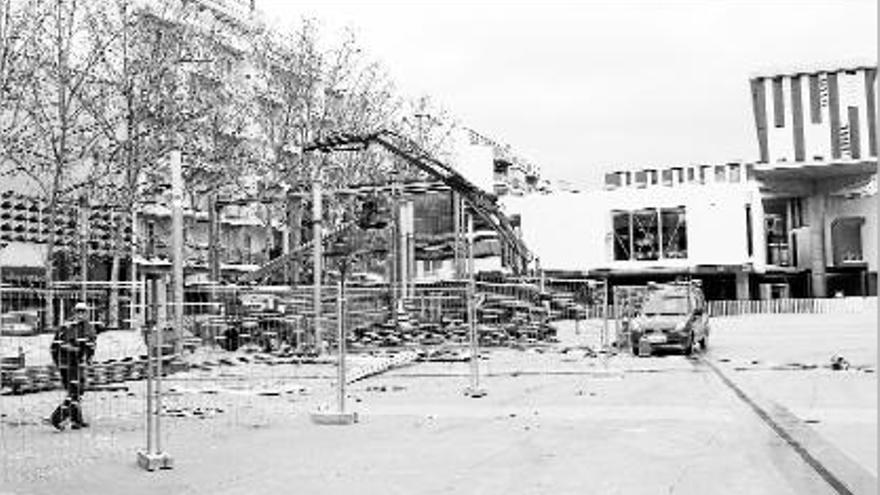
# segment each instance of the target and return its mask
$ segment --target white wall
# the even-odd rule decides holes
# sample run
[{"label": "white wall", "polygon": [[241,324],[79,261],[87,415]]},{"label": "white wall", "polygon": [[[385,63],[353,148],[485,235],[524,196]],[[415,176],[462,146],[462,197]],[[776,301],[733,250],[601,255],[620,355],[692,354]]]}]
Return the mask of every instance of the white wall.
[{"label": "white wall", "polygon": [[[542,267],[550,269],[587,270],[600,268],[631,269],[654,267],[687,267],[699,264],[714,265],[737,265],[750,262],[758,269],[763,269],[763,212],[755,184],[738,184],[659,186],[640,188],[624,188],[575,194],[569,193],[502,198],[507,214],[518,213],[522,216],[523,237],[526,244],[541,260]],[[650,261],[613,261],[613,235],[611,231],[611,210],[632,210],[684,206],[686,211],[688,258]],[[753,257],[747,255],[746,222],[745,207],[747,203],[752,205],[753,237]]]}]

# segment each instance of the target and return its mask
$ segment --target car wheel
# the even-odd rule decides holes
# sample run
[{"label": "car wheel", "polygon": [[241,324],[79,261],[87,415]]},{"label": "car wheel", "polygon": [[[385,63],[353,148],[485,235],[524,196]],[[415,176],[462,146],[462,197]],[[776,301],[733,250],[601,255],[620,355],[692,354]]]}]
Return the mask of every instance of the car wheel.
[{"label": "car wheel", "polygon": [[690,333],[688,338],[683,347],[683,352],[686,357],[692,355],[694,346],[694,334]]},{"label": "car wheel", "polygon": [[704,335],[700,340],[699,342],[699,346],[701,351],[705,351],[707,349],[708,345],[708,336]]}]

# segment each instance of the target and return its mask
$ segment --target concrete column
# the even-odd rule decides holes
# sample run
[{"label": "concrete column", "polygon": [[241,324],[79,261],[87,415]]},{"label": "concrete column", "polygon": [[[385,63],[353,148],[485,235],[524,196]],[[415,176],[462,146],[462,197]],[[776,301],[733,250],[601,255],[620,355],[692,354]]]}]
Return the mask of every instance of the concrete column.
[{"label": "concrete column", "polygon": [[826,198],[814,185],[813,193],[808,199],[810,238],[810,259],[812,290],[812,296],[818,298],[827,297],[826,271],[825,234]]},{"label": "concrete column", "polygon": [[750,299],[749,273],[742,271],[738,271],[735,273],[736,281],[736,296],[737,300],[746,300]]}]

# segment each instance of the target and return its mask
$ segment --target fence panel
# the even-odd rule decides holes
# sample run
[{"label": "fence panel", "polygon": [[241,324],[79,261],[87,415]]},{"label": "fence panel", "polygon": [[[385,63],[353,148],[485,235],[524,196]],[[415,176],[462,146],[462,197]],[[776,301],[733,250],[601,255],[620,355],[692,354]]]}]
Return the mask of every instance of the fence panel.
[{"label": "fence panel", "polygon": [[827,298],[823,299],[813,298],[791,299],[755,300],[730,300],[708,301],[709,314],[714,317],[736,316],[750,314],[807,314],[822,313],[839,314],[858,313],[876,308],[877,301],[876,297],[846,297],[844,298]]}]

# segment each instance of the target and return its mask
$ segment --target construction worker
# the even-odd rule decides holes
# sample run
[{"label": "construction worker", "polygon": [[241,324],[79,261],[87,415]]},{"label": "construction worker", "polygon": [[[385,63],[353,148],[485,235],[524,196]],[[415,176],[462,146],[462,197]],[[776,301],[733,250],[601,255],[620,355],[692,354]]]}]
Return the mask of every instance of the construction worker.
[{"label": "construction worker", "polygon": [[81,405],[81,399],[85,386],[85,364],[90,363],[94,354],[96,338],[96,332],[89,319],[89,306],[84,302],[78,302],[74,307],[74,316],[60,327],[56,333],[51,349],[52,357],[59,370],[63,386],[67,394],[63,402],[54,411],[48,420],[52,426],[59,430],[64,430],[66,421],[70,418],[72,429],[78,429],[90,426],[84,420]]}]

